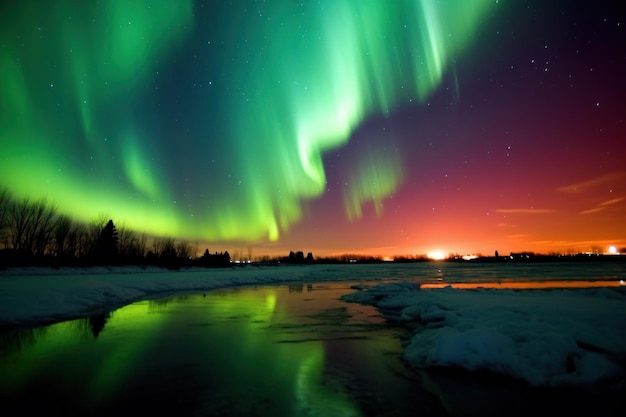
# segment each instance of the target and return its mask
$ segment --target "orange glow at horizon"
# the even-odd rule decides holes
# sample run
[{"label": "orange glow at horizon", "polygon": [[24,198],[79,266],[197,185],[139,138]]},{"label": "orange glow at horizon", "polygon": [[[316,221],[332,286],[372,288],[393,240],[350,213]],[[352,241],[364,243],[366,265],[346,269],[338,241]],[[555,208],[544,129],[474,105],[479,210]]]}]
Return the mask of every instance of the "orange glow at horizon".
[{"label": "orange glow at horizon", "polygon": [[433,252],[429,252],[427,256],[431,259],[434,260],[441,260],[446,259],[446,255],[442,252],[444,251],[431,251]]}]

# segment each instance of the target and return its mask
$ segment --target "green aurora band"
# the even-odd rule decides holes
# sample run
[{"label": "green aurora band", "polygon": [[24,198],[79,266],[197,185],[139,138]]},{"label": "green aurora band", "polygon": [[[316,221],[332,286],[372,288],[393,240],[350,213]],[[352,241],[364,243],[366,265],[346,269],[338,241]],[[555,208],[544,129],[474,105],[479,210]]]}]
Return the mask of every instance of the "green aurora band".
[{"label": "green aurora band", "polygon": [[[424,102],[441,83],[442,76],[463,50],[495,1],[489,0],[338,1],[253,3],[236,1],[234,5],[179,0],[79,2],[55,0],[42,7],[38,1],[28,0],[3,5],[0,36],[0,186],[6,186],[17,197],[47,198],[63,213],[86,222],[105,212],[140,232],[192,239],[229,240],[275,239],[301,218],[303,204],[322,195],[326,187],[323,153],[346,144],[357,127],[369,117],[387,114],[407,104]],[[367,148],[350,172],[344,196],[345,214],[351,221],[361,217],[362,206],[372,201],[380,215],[384,199],[396,191],[403,179],[402,161],[398,153]]]}]

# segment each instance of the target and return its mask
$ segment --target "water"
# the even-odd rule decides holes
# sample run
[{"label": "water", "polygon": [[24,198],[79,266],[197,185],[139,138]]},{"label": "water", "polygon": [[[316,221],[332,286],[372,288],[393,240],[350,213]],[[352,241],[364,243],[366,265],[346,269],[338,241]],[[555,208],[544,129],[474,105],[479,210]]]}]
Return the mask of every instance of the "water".
[{"label": "water", "polygon": [[430,262],[401,264],[363,265],[354,265],[354,267],[372,271],[380,279],[409,279],[419,283],[441,281],[451,283],[458,283],[465,282],[469,283],[490,282],[558,280],[626,280],[626,261],[621,257],[615,261],[565,262],[487,262],[483,263],[463,262]]},{"label": "water", "polygon": [[141,301],[109,313],[4,335],[0,385],[2,415],[37,413],[48,415],[159,413],[171,408],[181,415],[258,416],[305,416],[410,415],[413,409],[427,410],[430,415],[442,414],[442,407],[434,396],[423,389],[417,377],[401,361],[400,329],[385,324],[381,316],[372,308],[338,301],[339,296],[349,291],[350,282],[261,287],[175,296],[163,299]]},{"label": "water", "polygon": [[320,266],[311,269],[310,280],[294,284],[218,290],[143,300],[112,311],[103,311],[90,317],[39,327],[0,333],[0,414],[88,415],[99,416],[173,412],[182,416],[378,416],[447,415],[451,411],[458,415],[493,415],[503,412],[513,416],[544,411],[609,415],[617,402],[614,397],[573,390],[532,390],[506,378],[444,370],[414,370],[402,361],[402,341],[406,331],[387,322],[373,307],[343,302],[339,296],[353,291],[349,286],[372,281],[413,281],[423,283],[506,283],[514,281],[624,280],[624,263],[495,264],[427,263],[407,264]]}]

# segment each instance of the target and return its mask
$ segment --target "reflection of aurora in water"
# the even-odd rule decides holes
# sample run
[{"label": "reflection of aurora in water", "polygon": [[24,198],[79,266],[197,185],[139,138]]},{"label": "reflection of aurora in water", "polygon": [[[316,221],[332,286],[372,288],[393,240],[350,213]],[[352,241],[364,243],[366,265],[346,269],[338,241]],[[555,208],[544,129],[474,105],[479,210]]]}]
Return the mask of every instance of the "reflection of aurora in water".
[{"label": "reflection of aurora in water", "polygon": [[[54,0],[41,9],[35,1],[14,2],[3,9],[0,61],[0,145],[2,182],[18,197],[46,195],[61,211],[88,222],[104,211],[139,230],[188,238],[227,239],[277,239],[280,233],[302,217],[302,201],[322,195],[327,177],[322,162],[322,152],[341,146],[367,117],[388,113],[404,105],[421,102],[437,88],[446,70],[471,40],[471,36],[492,0],[446,2],[422,1],[333,1],[260,4],[235,2],[236,7],[223,2],[197,4],[191,1],[135,1],[113,0],[101,3]],[[395,191],[402,180],[401,149],[360,146],[347,171],[349,185],[343,197],[347,218],[359,219],[363,203],[371,201],[380,213],[383,199]]]},{"label": "reflection of aurora in water", "polygon": [[[406,396],[405,390],[421,389],[396,375],[401,367],[399,342],[373,308],[340,302],[339,296],[349,291],[349,284],[331,284],[307,288],[269,287],[211,292],[135,303],[114,311],[96,339],[86,319],[66,322],[46,327],[46,331],[28,332],[27,343],[1,360],[0,394],[8,399],[32,395],[28,390],[35,389],[45,380],[55,380],[54,386],[50,388],[55,401],[47,406],[89,411],[98,409],[105,414],[121,408],[146,410],[173,405],[182,415],[192,411],[212,415],[295,415],[354,416],[363,415],[363,401],[367,401],[370,410],[388,410],[391,404],[380,398],[387,395]],[[431,398],[427,395],[422,399],[428,406],[435,406]],[[384,353],[393,353],[392,358],[384,359]]]}]

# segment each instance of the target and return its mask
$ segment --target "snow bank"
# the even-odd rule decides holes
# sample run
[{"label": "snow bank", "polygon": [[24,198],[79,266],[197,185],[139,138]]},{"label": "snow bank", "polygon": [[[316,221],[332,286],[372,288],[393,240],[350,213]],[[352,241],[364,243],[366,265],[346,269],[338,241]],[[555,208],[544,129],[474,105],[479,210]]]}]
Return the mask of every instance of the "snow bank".
[{"label": "snow bank", "polygon": [[[143,298],[164,296],[170,293],[204,291],[226,287],[298,282],[306,283],[328,281],[362,282],[357,292],[344,296],[343,300],[374,305],[390,320],[404,324],[414,330],[405,347],[404,358],[418,367],[460,367],[471,371],[485,369],[524,380],[535,386],[560,386],[626,383],[626,287],[618,285],[610,288],[518,290],[506,289],[460,289],[452,288],[424,289],[419,285],[431,279],[432,266],[337,265],[286,266],[282,265],[172,271],[156,268],[115,268],[13,269],[0,272],[0,327],[37,325],[87,316],[93,313],[116,308]],[[452,266],[446,270],[446,279],[453,273],[459,275],[478,272]],[[368,281],[387,282],[381,285],[367,285]]]},{"label": "snow bank", "polygon": [[116,308],[146,297],[159,297],[174,292],[208,291],[213,289],[236,286],[267,285],[279,283],[359,280],[364,281],[385,279],[389,274],[403,277],[415,275],[415,268],[390,268],[378,265],[254,265],[226,268],[189,268],[176,271],[148,266],[69,268],[11,268],[0,272],[0,327],[7,326],[36,325],[76,318],[84,317],[94,312]]},{"label": "snow bank", "polygon": [[390,320],[399,322],[411,328],[413,333],[404,350],[404,358],[417,367],[459,367],[470,371],[487,370],[521,379],[534,386],[563,386],[624,383],[626,372],[626,288],[560,289],[523,291],[488,289],[465,290],[448,287],[440,289],[420,289],[417,284],[397,283],[370,287],[358,286],[360,291],[341,297],[348,301],[374,305]]},{"label": "snow bank", "polygon": [[138,267],[64,268],[58,270],[42,268],[19,268],[0,272],[0,326],[36,325],[74,318],[83,317],[99,310],[116,308],[143,298],[160,296],[171,292],[192,291],[203,291],[233,286],[274,284],[280,282],[305,281],[315,274],[311,268],[292,266],[271,267],[273,266],[257,267],[242,267],[209,269],[199,268],[174,271],[154,267],[142,268]]}]

